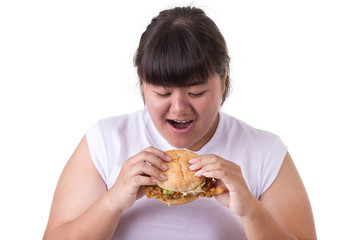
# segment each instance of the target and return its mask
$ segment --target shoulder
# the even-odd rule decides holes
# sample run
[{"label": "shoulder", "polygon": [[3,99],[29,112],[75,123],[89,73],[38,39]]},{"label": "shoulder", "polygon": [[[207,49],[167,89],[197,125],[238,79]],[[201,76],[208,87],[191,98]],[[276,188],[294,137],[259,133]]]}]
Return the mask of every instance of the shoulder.
[{"label": "shoulder", "polygon": [[102,129],[104,130],[121,128],[122,127],[128,127],[132,125],[132,124],[136,124],[144,120],[144,110],[139,110],[137,111],[132,113],[119,115],[105,118],[99,120],[92,126],[97,126]]},{"label": "shoulder", "polygon": [[236,139],[236,143],[240,143],[245,144],[245,142],[249,148],[249,144],[254,144],[258,148],[262,148],[267,146],[271,147],[275,142],[281,141],[279,136],[271,132],[261,129],[255,127],[233,116],[227,114],[221,111],[220,116],[222,119],[224,126],[223,128],[229,137]]},{"label": "shoulder", "polygon": [[282,164],[287,151],[287,147],[283,142],[279,136],[268,131],[256,128],[248,124],[243,121],[229,115],[222,113],[221,116],[224,122],[224,126],[223,128],[227,134],[225,151],[231,161],[233,161],[239,165],[242,169],[244,177],[246,180],[252,193],[258,198],[264,193],[274,180]]},{"label": "shoulder", "polygon": [[146,134],[145,127],[146,129],[145,123],[148,115],[145,110],[141,110],[128,114],[121,115],[105,118],[98,121],[89,128],[86,132],[86,136],[91,153],[94,150],[103,152],[107,154],[111,152],[116,152],[118,148],[126,149],[129,145],[132,146],[137,145],[136,142],[144,138],[144,134]]},{"label": "shoulder", "polygon": [[132,113],[114,116],[109,117],[101,119],[95,122],[86,132],[87,138],[97,137],[107,138],[115,135],[120,137],[128,132],[135,132],[139,127],[143,125],[144,120],[145,116],[144,110],[140,110]]},{"label": "shoulder", "polygon": [[91,158],[94,164],[109,188],[115,180],[119,170],[118,168],[130,155],[139,151],[144,145],[142,139],[144,139],[146,134],[144,123],[146,116],[144,109],[133,113],[110,117],[99,120],[92,125],[86,132],[86,138]]}]

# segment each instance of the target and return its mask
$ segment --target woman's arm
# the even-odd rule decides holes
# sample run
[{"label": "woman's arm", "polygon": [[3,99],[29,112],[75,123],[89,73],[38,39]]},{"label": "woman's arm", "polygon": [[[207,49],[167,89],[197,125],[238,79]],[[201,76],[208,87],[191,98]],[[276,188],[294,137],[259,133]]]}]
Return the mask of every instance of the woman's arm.
[{"label": "woman's arm", "polygon": [[[281,228],[293,234],[298,239],[317,239],[313,215],[310,203],[304,186],[294,163],[289,153],[287,153],[279,172],[274,182],[260,198],[260,203],[259,208],[255,211],[253,216],[243,220],[244,224],[248,224],[249,233],[254,233],[259,231],[258,225],[264,228],[271,228],[271,224],[266,224],[266,218],[273,218]],[[253,222],[257,222],[257,224],[250,224]],[[266,235],[262,237],[266,240]]]},{"label": "woman's arm", "polygon": [[229,190],[223,194],[214,197],[224,205],[228,207],[236,214],[240,216],[246,232],[248,239],[264,240],[275,239],[316,239],[314,223],[310,204],[306,192],[296,168],[291,159],[290,155],[287,153],[277,177],[273,183],[265,193],[261,197],[259,202],[251,193],[242,175],[241,167],[234,163],[221,158],[215,155],[203,155],[195,158],[189,161],[192,165],[190,169],[196,171],[197,176],[213,177],[220,180],[216,183],[223,186]]},{"label": "woman's arm", "polygon": [[86,137],[84,137],[66,165],[61,175],[55,192],[48,223],[43,239],[51,240],[58,239],[74,239],[79,240],[84,239],[88,240],[97,239],[111,239],[118,225],[123,210],[131,207],[137,199],[145,195],[140,185],[151,185],[166,179],[161,173],[166,167],[163,161],[172,161],[163,151],[150,147],[133,156],[124,162],[118,177],[112,188],[107,191],[105,183],[92,162],[87,143]]},{"label": "woman's arm", "polygon": [[54,196],[47,227],[46,228],[43,239],[111,239],[120,218],[121,212],[113,210],[107,199],[105,183],[91,160],[87,143],[86,138],[84,136],[78,146],[66,165],[59,179]]}]

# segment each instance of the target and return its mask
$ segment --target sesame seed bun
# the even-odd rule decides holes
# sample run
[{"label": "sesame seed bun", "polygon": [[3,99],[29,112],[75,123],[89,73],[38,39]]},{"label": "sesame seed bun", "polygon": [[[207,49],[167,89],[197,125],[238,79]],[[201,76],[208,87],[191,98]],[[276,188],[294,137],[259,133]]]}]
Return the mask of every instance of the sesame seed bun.
[{"label": "sesame seed bun", "polygon": [[163,173],[167,178],[167,181],[159,182],[157,185],[162,188],[171,191],[180,192],[184,192],[191,191],[200,185],[205,183],[205,177],[200,177],[194,176],[195,172],[189,169],[190,164],[187,162],[191,159],[195,158],[198,155],[191,151],[182,149],[175,149],[164,152],[173,160],[165,164],[169,167],[167,171]]}]

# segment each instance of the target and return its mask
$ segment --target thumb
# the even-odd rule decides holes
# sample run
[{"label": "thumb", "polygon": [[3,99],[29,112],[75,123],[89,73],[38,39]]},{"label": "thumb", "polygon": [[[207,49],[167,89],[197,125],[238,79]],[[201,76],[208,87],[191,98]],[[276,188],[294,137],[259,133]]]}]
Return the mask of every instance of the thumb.
[{"label": "thumb", "polygon": [[136,196],[136,200],[140,199],[141,198],[145,195],[145,191],[143,187],[140,187],[138,191]]}]

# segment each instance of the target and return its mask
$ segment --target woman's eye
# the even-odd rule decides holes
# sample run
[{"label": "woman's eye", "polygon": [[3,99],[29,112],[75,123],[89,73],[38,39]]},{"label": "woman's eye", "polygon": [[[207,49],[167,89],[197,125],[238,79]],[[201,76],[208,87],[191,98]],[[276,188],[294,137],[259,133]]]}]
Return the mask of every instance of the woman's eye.
[{"label": "woman's eye", "polygon": [[203,95],[206,91],[198,93],[191,93],[190,91],[189,96],[194,97],[199,97]]},{"label": "woman's eye", "polygon": [[170,93],[159,93],[157,92],[156,94],[161,97],[166,97],[170,95]]}]

